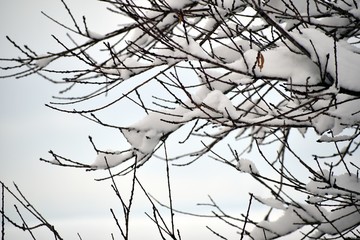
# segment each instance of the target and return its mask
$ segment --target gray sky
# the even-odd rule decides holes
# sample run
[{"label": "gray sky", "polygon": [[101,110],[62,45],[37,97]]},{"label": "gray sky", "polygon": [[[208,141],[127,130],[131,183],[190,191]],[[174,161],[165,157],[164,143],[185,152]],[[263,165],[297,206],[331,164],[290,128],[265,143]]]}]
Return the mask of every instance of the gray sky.
[{"label": "gray sky", "polygon": [[[0,179],[10,187],[14,181],[39,211],[57,226],[66,239],[76,239],[76,233],[80,232],[84,239],[110,239],[110,232],[114,232],[115,236],[119,234],[109,211],[110,207],[117,209],[121,218],[121,211],[118,201],[112,191],[109,182],[94,182],[94,178],[105,173],[87,173],[82,170],[58,168],[39,161],[40,157],[49,158],[48,149],[82,162],[91,163],[96,157],[87,137],[91,135],[104,147],[115,149],[120,148],[124,141],[117,132],[96,125],[78,116],[64,114],[52,110],[44,106],[62,87],[52,84],[35,75],[21,79],[0,79],[0,151],[2,155],[0,159]],[[32,1],[20,0],[8,1],[0,0],[0,37],[1,57],[15,57],[20,54],[4,37],[8,35],[20,45],[26,44],[41,55],[42,51],[60,49],[49,35],[54,34],[65,39],[64,32],[61,28],[44,17],[39,11],[43,11],[62,22],[70,24],[71,22],[60,2],[56,0],[36,0]],[[176,205],[182,210],[194,210],[200,212],[209,213],[209,211],[195,205],[199,202],[208,202],[208,193],[229,209],[244,209],[249,195],[241,196],[239,191],[227,191],[225,186],[241,180],[238,173],[212,161],[207,162],[203,160],[187,168],[172,168]],[[83,14],[87,16],[89,27],[98,32],[106,31],[117,24],[119,20],[116,16],[104,14],[105,6],[95,1],[84,0],[80,1],[68,0],[68,4],[80,21]],[[156,160],[148,162],[141,170],[140,175],[153,195],[166,201],[165,163]],[[151,210],[142,196],[138,196],[139,201],[135,205],[134,229],[139,227],[140,231],[134,230],[134,239],[142,239],[150,233],[147,229],[152,223],[142,213]],[[194,238],[202,232],[196,226],[204,219],[186,218],[180,215],[175,219],[180,225],[184,225],[183,237]],[[24,239],[23,232],[6,228],[6,237],[11,238]],[[118,183],[122,190],[129,186],[129,178],[121,178]],[[126,114],[127,118],[125,122],[135,121],[139,116]],[[110,117],[124,117],[123,113],[111,113]],[[12,203],[6,202],[12,217],[17,215],[10,209]],[[242,187],[252,188],[248,185]]]},{"label": "gray sky", "polygon": [[[36,76],[20,79],[0,79],[0,180],[5,182],[9,187],[14,181],[37,209],[55,225],[66,239],[78,239],[75,233],[80,232],[84,240],[99,239],[111,239],[110,233],[114,232],[115,236],[119,235],[109,210],[110,207],[116,209],[121,219],[121,208],[110,186],[110,182],[94,182],[94,178],[105,175],[104,171],[88,173],[82,170],[55,167],[39,161],[40,157],[49,158],[48,150],[53,150],[58,153],[84,163],[92,163],[96,156],[88,139],[89,134],[105,149],[123,149],[124,140],[117,131],[101,127],[78,116],[57,112],[44,106],[62,88]],[[196,206],[197,203],[208,203],[209,194],[225,209],[239,216],[240,212],[245,212],[249,196],[245,193],[249,191],[264,195],[263,189],[249,183],[247,176],[239,173],[220,163],[205,158],[185,168],[173,167],[171,169],[175,207],[181,210],[188,210],[200,213],[209,213],[212,209]],[[60,0],[14,0],[10,1],[0,0],[0,57],[15,57],[20,54],[4,37],[8,35],[19,44],[26,44],[40,54],[47,50],[60,49],[50,35],[54,34],[65,39],[64,30],[43,16],[40,10],[67,24],[71,24],[71,20],[66,14]],[[105,6],[97,1],[83,0],[68,0],[67,3],[81,22],[81,16],[86,15],[90,29],[103,34],[122,22],[115,14],[107,14]],[[156,159],[152,159],[139,170],[139,175],[150,192],[159,199],[166,201],[167,197],[165,169],[165,163]],[[134,206],[134,239],[143,239],[151,234],[151,221],[144,216],[143,212],[151,210],[143,195],[139,191]],[[197,227],[206,220],[197,218],[188,218],[177,214],[175,220],[182,231],[183,239],[194,239],[200,236],[206,236],[209,240],[212,235],[203,227]],[[136,111],[119,112],[108,112],[104,117],[119,119],[124,123],[130,123],[140,118]],[[6,228],[8,239],[25,239],[20,231],[13,232],[10,228]],[[118,188],[126,190],[129,186],[129,177],[117,179]],[[295,138],[295,144],[300,150],[306,141]],[[217,230],[225,229],[221,224],[209,222],[210,226],[216,226]],[[182,151],[176,147],[168,146],[174,151]],[[233,236],[229,229],[225,230],[229,237]],[[262,209],[254,209],[253,214],[257,214]],[[11,208],[11,202],[7,202],[6,208]],[[9,209],[12,217],[16,215]],[[103,97],[101,101],[108,100]],[[133,109],[129,104],[128,109]]]}]

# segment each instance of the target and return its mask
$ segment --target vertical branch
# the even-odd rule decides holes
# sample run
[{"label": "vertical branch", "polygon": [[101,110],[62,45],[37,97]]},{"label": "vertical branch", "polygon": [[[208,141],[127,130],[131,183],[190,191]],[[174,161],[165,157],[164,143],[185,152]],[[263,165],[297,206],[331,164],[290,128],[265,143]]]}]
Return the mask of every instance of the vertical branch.
[{"label": "vertical branch", "polygon": [[173,238],[175,239],[174,221],[174,217],[173,206],[171,190],[170,175],[169,164],[167,152],[166,144],[164,141],[164,147],[166,163],[167,182],[168,188],[168,193],[170,209],[171,219],[171,233]]},{"label": "vertical branch", "polygon": [[334,33],[334,54],[335,70],[335,86],[338,90],[339,87],[338,78],[338,58],[337,54],[338,54],[337,48],[337,44],[336,31]]},{"label": "vertical branch", "polygon": [[243,228],[241,234],[241,236],[240,240],[242,240],[244,237],[246,227],[249,217],[251,205],[252,203],[253,195],[254,194],[250,193],[250,197],[247,211],[244,222]]},{"label": "vertical branch", "polygon": [[129,201],[127,209],[126,224],[126,239],[128,239],[129,235],[129,227],[130,215],[131,209],[133,202],[135,190],[135,186],[137,170],[137,166],[138,160],[137,162],[137,157],[135,157],[135,161],[134,165],[133,176],[132,182],[131,191],[129,199]]},{"label": "vertical branch", "polygon": [[5,188],[3,183],[1,183],[2,194],[1,197],[1,240],[5,240],[5,211],[4,213],[5,209]]},{"label": "vertical branch", "polygon": [[122,197],[121,198],[120,192],[118,188],[114,179],[114,175],[112,174],[111,169],[109,166],[107,158],[105,156],[105,161],[108,167],[107,167],[111,181],[112,181],[112,187],[120,201],[123,208],[124,217],[125,221],[125,229],[122,228],[113,210],[114,209],[110,209],[111,212],[116,224],[120,231],[122,236],[125,240],[129,240],[129,231],[130,217],[131,209],[133,201],[135,189],[136,176],[136,172],[137,158],[135,158],[135,164],[134,166],[132,184],[128,203],[127,205]]},{"label": "vertical branch", "polygon": [[280,164],[280,178],[279,183],[280,183],[278,191],[278,194],[280,194],[282,190],[283,187],[284,177],[285,176],[284,169],[285,153],[289,135],[290,130],[287,128],[283,130],[283,140],[279,143],[281,144],[280,149],[278,152],[278,157]]}]

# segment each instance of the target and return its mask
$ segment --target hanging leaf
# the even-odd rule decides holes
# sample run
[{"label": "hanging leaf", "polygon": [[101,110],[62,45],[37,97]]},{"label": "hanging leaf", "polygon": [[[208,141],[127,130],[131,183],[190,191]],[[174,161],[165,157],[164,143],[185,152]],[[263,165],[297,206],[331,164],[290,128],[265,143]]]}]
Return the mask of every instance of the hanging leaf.
[{"label": "hanging leaf", "polygon": [[261,71],[264,65],[264,57],[260,51],[259,50],[257,57],[257,63],[260,70]]},{"label": "hanging leaf", "polygon": [[184,20],[184,15],[182,11],[179,11],[177,14],[179,24],[183,22],[182,21]]}]

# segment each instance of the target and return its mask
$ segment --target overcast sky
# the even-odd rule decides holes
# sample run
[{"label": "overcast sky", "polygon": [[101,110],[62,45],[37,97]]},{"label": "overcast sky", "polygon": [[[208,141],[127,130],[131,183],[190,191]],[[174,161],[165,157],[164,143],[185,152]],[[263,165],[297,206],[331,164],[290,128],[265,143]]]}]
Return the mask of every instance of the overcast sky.
[{"label": "overcast sky", "polygon": [[[57,94],[62,88],[34,75],[23,79],[0,79],[0,180],[14,189],[11,182],[15,182],[39,211],[54,224],[65,239],[78,239],[76,233],[80,232],[83,240],[111,239],[110,233],[120,236],[108,209],[114,208],[121,219],[121,210],[119,202],[112,190],[108,181],[97,182],[93,179],[105,175],[104,171],[96,172],[86,172],[82,170],[55,167],[39,161],[39,157],[50,158],[48,151],[53,150],[77,161],[89,164],[95,159],[96,155],[88,139],[89,134],[104,149],[123,149],[125,141],[117,131],[101,127],[78,116],[57,112],[48,108],[44,104],[50,102],[52,96]],[[225,209],[238,216],[246,211],[249,191],[264,195],[263,189],[251,184],[247,181],[248,177],[224,165],[207,158],[205,158],[187,167],[171,167],[174,200],[174,206],[180,210],[188,210],[199,213],[210,213],[211,208],[197,206],[196,203],[209,203],[208,195],[210,195]],[[5,39],[6,34],[20,45],[26,44],[40,54],[48,50],[61,49],[51,37],[51,33],[65,39],[65,31],[42,15],[41,10],[67,24],[71,24],[71,20],[66,14],[60,0],[0,0],[0,57],[17,57],[20,53]],[[106,11],[106,5],[94,0],[68,0],[67,2],[80,22],[82,15],[86,15],[89,28],[103,34],[122,22],[119,17]],[[152,159],[139,170],[139,177],[153,195],[163,201],[167,201],[165,163],[157,159]],[[143,196],[139,191],[134,206],[133,239],[142,239],[156,233],[149,232],[153,223],[143,215],[145,211],[151,213],[151,209]],[[176,214],[175,221],[181,229],[183,239],[195,239],[199,236],[205,236],[210,240],[212,235],[203,227],[198,226],[205,220]],[[130,105],[121,110],[103,115],[105,117],[116,119],[125,124],[139,120],[141,116]],[[22,231],[13,231],[7,227],[6,232],[8,239],[24,239]],[[129,176],[116,179],[120,189],[127,189],[129,185]],[[12,203],[9,199],[6,205],[9,214],[17,219],[15,213],[10,208]],[[208,223],[221,232],[222,224]],[[306,141],[295,138],[300,149]],[[229,237],[236,236],[233,228],[231,232],[226,230]],[[252,213],[256,215],[261,209],[255,208]],[[174,151],[182,151],[174,147],[168,146]],[[102,97],[101,101],[108,100]],[[2,71],[0,75],[7,74]],[[187,134],[179,135],[183,137]]]},{"label": "overcast sky", "polygon": [[[92,163],[96,156],[88,140],[89,135],[93,136],[102,146],[117,150],[124,141],[116,131],[102,128],[78,116],[63,114],[47,108],[44,104],[50,102],[52,96],[57,94],[61,87],[50,83],[35,75],[21,79],[8,78],[0,80],[0,179],[13,189],[12,182],[16,183],[38,210],[55,225],[66,239],[77,239],[76,233],[80,232],[83,239],[111,239],[110,233],[119,234],[109,210],[110,207],[116,209],[121,217],[121,211],[119,203],[112,191],[109,182],[94,182],[94,178],[99,177],[98,173],[89,173],[82,170],[58,168],[39,161],[40,157],[49,158],[48,150],[52,150],[81,162]],[[14,0],[10,1],[0,0],[0,57],[17,57],[20,53],[5,39],[6,34],[20,45],[26,44],[38,53],[60,48],[49,35],[53,34],[65,38],[64,31],[58,26],[44,17],[41,10],[64,23],[72,23],[59,0]],[[206,162],[202,160],[190,167],[172,169],[175,199],[175,205],[181,210],[192,210],[199,213],[209,213],[209,210],[195,204],[208,202],[208,194],[228,209],[236,209],[236,215],[245,209],[249,195],[240,195],[240,188],[235,192],[231,186],[238,181],[244,181],[237,172],[213,161]],[[87,16],[89,27],[95,31],[104,33],[121,22],[117,16],[107,13],[103,4],[88,0],[68,0],[68,4],[80,21],[83,14]],[[141,170],[140,175],[153,195],[165,201],[167,194],[164,162],[156,160],[148,162]],[[143,211],[151,211],[143,196],[138,196],[139,200],[135,206],[133,239],[142,239],[152,233],[147,229],[153,224],[144,216]],[[204,219],[188,218],[178,214],[175,219],[181,228],[184,239],[192,239],[208,230],[196,226]],[[24,239],[31,235],[6,227],[6,239]],[[140,118],[134,114],[118,112],[110,116],[126,117],[125,122],[135,121]],[[128,178],[118,179],[119,186],[123,189],[129,186]],[[7,212],[17,219],[16,215],[12,209],[9,196],[6,205]],[[251,189],[250,184],[243,184],[241,188]],[[43,234],[38,238],[43,239]]]}]

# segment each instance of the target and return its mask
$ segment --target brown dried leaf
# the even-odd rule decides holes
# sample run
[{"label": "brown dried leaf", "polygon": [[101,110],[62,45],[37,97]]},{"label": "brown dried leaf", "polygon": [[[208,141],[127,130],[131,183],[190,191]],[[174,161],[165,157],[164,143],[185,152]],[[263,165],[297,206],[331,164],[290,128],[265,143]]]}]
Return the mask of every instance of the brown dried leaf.
[{"label": "brown dried leaf", "polygon": [[257,57],[257,61],[258,67],[260,68],[260,72],[261,71],[264,65],[264,57],[260,51],[259,50]]}]

